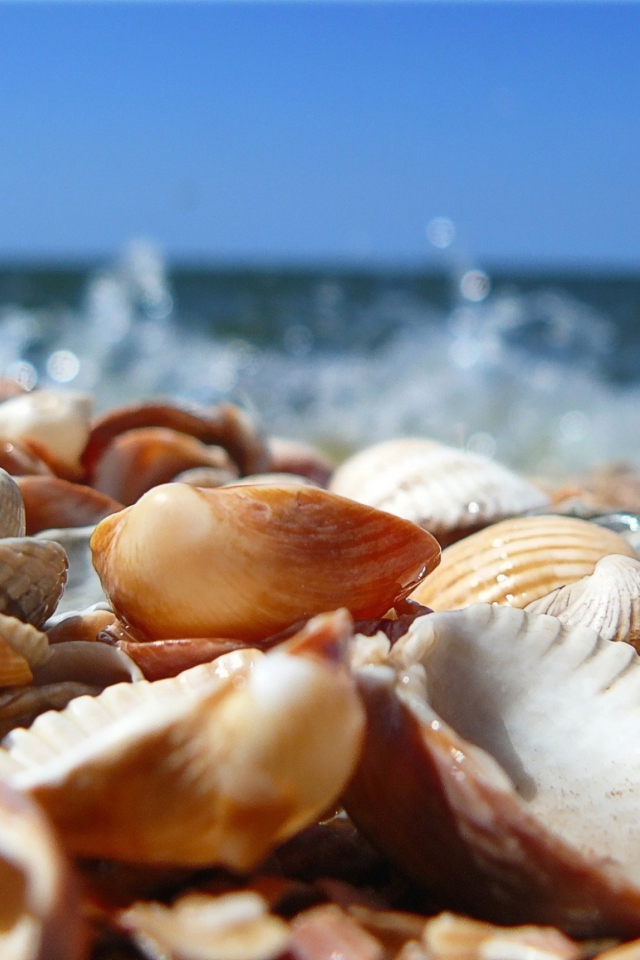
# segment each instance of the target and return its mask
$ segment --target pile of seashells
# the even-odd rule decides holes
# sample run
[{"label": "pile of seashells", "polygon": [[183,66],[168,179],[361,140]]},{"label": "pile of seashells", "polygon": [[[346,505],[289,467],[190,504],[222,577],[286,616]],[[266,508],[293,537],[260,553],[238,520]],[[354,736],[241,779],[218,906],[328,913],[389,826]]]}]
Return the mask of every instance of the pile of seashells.
[{"label": "pile of seashells", "polygon": [[355,454],[337,468],[316,448],[265,436],[245,412],[229,404],[203,409],[155,399],[94,416],[92,397],[68,391],[24,391],[0,381],[0,810],[0,958],[6,960],[429,960],[636,960],[640,955],[640,658],[640,484],[632,469],[601,471],[556,488],[518,476],[493,461],[421,438],[390,441]]}]

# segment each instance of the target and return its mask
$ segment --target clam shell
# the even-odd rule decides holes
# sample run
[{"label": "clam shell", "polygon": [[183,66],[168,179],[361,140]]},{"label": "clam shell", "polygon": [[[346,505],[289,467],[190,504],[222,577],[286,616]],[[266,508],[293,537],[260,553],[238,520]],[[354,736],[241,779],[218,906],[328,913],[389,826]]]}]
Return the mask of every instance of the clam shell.
[{"label": "clam shell", "polygon": [[468,532],[513,515],[544,508],[549,503],[547,495],[528,481],[493,460],[421,438],[407,438],[388,441],[362,451],[350,458],[335,471],[329,485],[331,491],[389,512],[418,524],[431,532],[444,545]]},{"label": "clam shell", "polygon": [[73,478],[81,473],[80,459],[89,435],[89,424],[94,402],[89,394],[71,391],[39,390],[15,397],[0,404],[0,437],[9,440],[27,440],[33,442],[44,453],[48,454]]},{"label": "clam shell", "polygon": [[63,712],[41,715],[29,730],[14,730],[6,741],[7,751],[0,754],[0,770],[16,788],[36,797],[48,813],[70,851],[86,856],[111,858],[141,863],[221,864],[242,872],[255,866],[271,847],[314,820],[340,794],[357,760],[365,719],[350,677],[340,662],[340,651],[350,633],[350,619],[345,611],[319,618],[287,646],[264,655],[256,651],[239,651],[184,673],[175,679],[111,686],[96,698],[76,698]]},{"label": "clam shell", "polygon": [[640,645],[640,561],[627,556],[609,555],[598,561],[592,574],[566,586],[561,587],[544,597],[531,603],[525,608],[528,612],[549,614],[555,616],[564,624],[591,627],[604,639],[613,641],[624,640],[638,649]]},{"label": "clam shell", "polygon": [[133,506],[99,523],[91,542],[96,567],[104,589],[119,617],[155,640],[207,636],[253,641],[262,639],[315,614],[345,606],[358,618],[381,616],[419,581],[425,570],[438,562],[439,548],[432,536],[411,523],[308,485],[239,485],[216,489],[202,489],[175,483],[155,488]]},{"label": "clam shell", "polygon": [[122,509],[122,504],[86,485],[71,482],[55,476],[26,476],[17,478],[16,482],[23,499],[26,518],[26,532],[29,537],[45,530],[60,528],[73,528],[94,525],[105,517]]},{"label": "clam shell", "polygon": [[522,608],[557,588],[592,573],[597,561],[610,553],[636,557],[636,553],[622,536],[583,520],[552,515],[514,518],[490,526],[443,550],[441,565],[411,594],[411,598],[437,611],[458,609],[473,603],[494,603]]},{"label": "clam shell", "polygon": [[420,617],[394,647],[385,666],[365,666],[358,671],[359,687],[367,705],[368,731],[363,757],[343,802],[355,822],[409,873],[421,880],[453,907],[499,923],[538,923],[556,925],[573,935],[636,935],[640,929],[640,832],[636,814],[640,788],[640,765],[636,759],[640,727],[640,658],[630,645],[605,642],[590,628],[566,628],[554,617],[487,605],[475,605],[468,609]]},{"label": "clam shell", "polygon": [[66,552],[59,544],[51,540],[22,537],[0,539],[0,612],[40,627],[55,609],[65,587],[68,564]]},{"label": "clam shell", "polygon": [[43,815],[31,801],[13,791],[4,783],[0,783],[0,887],[2,894],[0,906],[0,942],[3,960],[51,960],[63,957],[67,960],[78,960],[85,956],[84,945],[85,938],[81,917],[78,891],[68,863],[54,834]]},{"label": "clam shell", "polygon": [[4,469],[0,469],[0,538],[11,537],[21,537],[25,535],[25,509],[20,490],[17,483]]},{"label": "clam shell", "polygon": [[247,891],[217,896],[194,893],[186,894],[169,907],[159,903],[137,903],[117,917],[117,925],[132,934],[134,940],[144,952],[152,951],[151,956],[190,960],[196,956],[199,960],[268,960],[285,955],[290,939],[289,926],[281,919],[270,914],[263,898],[256,893]]},{"label": "clam shell", "polygon": [[0,440],[0,467],[13,476],[22,475],[52,475],[52,471],[42,458],[35,454],[26,442]]}]

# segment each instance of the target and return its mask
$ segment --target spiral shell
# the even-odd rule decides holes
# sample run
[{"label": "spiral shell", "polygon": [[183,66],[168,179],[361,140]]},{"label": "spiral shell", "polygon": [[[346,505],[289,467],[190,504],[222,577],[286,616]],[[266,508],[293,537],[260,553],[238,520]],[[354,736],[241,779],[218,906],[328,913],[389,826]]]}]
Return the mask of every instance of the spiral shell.
[{"label": "spiral shell", "polygon": [[492,603],[522,608],[559,587],[592,573],[597,561],[610,553],[636,557],[636,553],[622,536],[584,520],[554,515],[512,518],[484,529],[443,550],[441,565],[411,594],[411,599],[439,611],[458,609],[474,603]]}]

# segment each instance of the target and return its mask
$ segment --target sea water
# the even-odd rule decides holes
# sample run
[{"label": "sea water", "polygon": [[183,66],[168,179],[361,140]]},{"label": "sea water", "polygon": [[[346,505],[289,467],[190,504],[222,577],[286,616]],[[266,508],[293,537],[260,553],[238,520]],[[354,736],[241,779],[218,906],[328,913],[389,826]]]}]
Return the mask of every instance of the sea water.
[{"label": "sea water", "polygon": [[485,454],[528,472],[559,476],[582,470],[595,462],[640,461],[640,312],[640,278],[494,275],[468,265],[439,270],[327,267],[314,269],[272,268],[167,269],[159,252],[147,243],[134,243],[111,265],[82,270],[5,267],[0,270],[0,374],[15,378],[27,388],[53,386],[93,391],[99,410],[143,397],[166,395],[207,404],[230,399],[256,414],[268,432],[314,442],[338,455],[377,441],[401,435],[421,435]]}]

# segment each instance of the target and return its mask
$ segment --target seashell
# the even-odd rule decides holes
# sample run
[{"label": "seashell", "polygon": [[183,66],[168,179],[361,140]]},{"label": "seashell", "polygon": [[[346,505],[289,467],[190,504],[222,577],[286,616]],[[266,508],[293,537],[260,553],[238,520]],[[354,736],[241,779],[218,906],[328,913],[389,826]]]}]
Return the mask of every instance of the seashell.
[{"label": "seashell", "polygon": [[49,655],[49,645],[47,636],[30,624],[26,624],[16,618],[0,614],[0,686],[10,686],[30,683],[33,678],[32,669],[44,663]]},{"label": "seashell", "polygon": [[100,417],[94,424],[83,454],[83,464],[89,477],[93,477],[98,463],[107,447],[119,434],[132,429],[151,427],[165,427],[193,437],[208,445],[218,445],[224,448],[238,467],[241,474],[260,472],[269,468],[270,458],[268,451],[257,427],[248,414],[232,404],[223,403],[213,407],[180,406],[170,401],[150,401],[117,408]]},{"label": "seashell", "polygon": [[601,515],[595,518],[593,522],[608,529],[612,530],[621,534],[636,552],[640,552],[640,515],[626,512]]},{"label": "seashell", "polygon": [[3,960],[52,960],[56,958],[79,960],[85,956],[85,937],[82,923],[78,890],[69,865],[52,830],[34,803],[13,791],[5,783],[0,783],[0,885],[2,892],[0,938]]},{"label": "seashell", "polygon": [[66,552],[59,544],[51,540],[24,537],[0,539],[0,612],[40,627],[55,609],[64,589],[68,564]]},{"label": "seashell", "polygon": [[291,473],[305,477],[318,486],[327,487],[329,479],[336,468],[336,464],[334,460],[310,444],[279,437],[269,437],[268,446],[272,458],[271,471]]},{"label": "seashell", "polygon": [[116,621],[115,614],[109,609],[101,609],[98,603],[80,611],[69,611],[63,614],[55,615],[45,624],[47,636],[50,644],[79,641],[90,642],[96,641],[99,634]]},{"label": "seashell", "polygon": [[56,608],[56,616],[86,609],[107,599],[98,576],[93,566],[90,543],[96,524],[87,526],[45,530],[35,535],[34,540],[38,542],[55,542],[65,551],[68,561],[67,579],[63,594]]},{"label": "seashell", "polygon": [[577,960],[584,955],[579,945],[554,928],[533,926],[501,927],[446,912],[427,921],[422,938],[429,957],[433,960],[483,960],[490,957],[543,957],[547,960]]},{"label": "seashell", "polygon": [[0,404],[11,398],[22,394],[26,392],[24,387],[20,385],[17,381],[9,377],[2,377],[0,380]]},{"label": "seashell", "polygon": [[182,471],[194,468],[209,467],[226,470],[234,474],[232,461],[223,449],[217,446],[208,446],[195,438],[184,433],[162,427],[150,427],[129,430],[117,436],[106,449],[95,467],[93,483],[96,489],[119,501],[123,505],[130,505],[136,502],[142,494],[153,487],[170,481]]},{"label": "seashell", "polygon": [[[248,644],[236,640],[205,638],[183,638],[141,642],[128,639],[117,640],[117,647],[137,665],[146,680],[158,680],[176,676],[183,671],[204,663],[209,663],[221,656],[239,649],[246,649]],[[112,630],[107,630],[107,635],[112,635]],[[261,644],[262,650],[266,646]]]},{"label": "seashell", "polygon": [[5,687],[22,686],[30,683],[33,679],[33,675],[27,659],[15,650],[4,638],[0,636],[0,688]]},{"label": "seashell", "polygon": [[52,471],[43,460],[32,451],[24,442],[4,440],[0,440],[0,467],[5,470],[11,475],[52,475]]},{"label": "seashell", "polygon": [[25,510],[20,490],[16,482],[5,470],[0,468],[0,538],[11,537],[21,537],[25,535]]},{"label": "seashell", "polygon": [[301,486],[307,485],[318,486],[306,478],[292,473],[268,472],[269,473],[255,474],[248,475],[239,479],[234,479],[225,484],[226,486],[249,485],[270,485],[279,486],[285,484],[291,484]]},{"label": "seashell", "polygon": [[89,435],[89,424],[94,402],[89,394],[72,391],[40,390],[18,396],[0,404],[0,436],[6,440],[28,441],[47,464],[49,456],[65,475],[75,479],[82,473],[80,459]]},{"label": "seashell", "polygon": [[238,651],[186,672],[174,679],[111,686],[95,698],[78,697],[63,712],[41,715],[28,730],[14,730],[6,740],[7,751],[0,754],[0,770],[13,786],[35,797],[47,811],[69,850],[84,856],[110,858],[132,862],[193,865],[222,864],[236,871],[247,871],[261,861],[269,849],[317,818],[340,794],[357,761],[363,730],[363,712],[350,676],[339,661],[351,628],[349,614],[340,611],[313,621],[300,636],[271,652]]},{"label": "seashell", "polygon": [[81,683],[103,689],[111,685],[124,682],[134,682],[145,679],[142,672],[132,659],[122,650],[104,643],[81,641],[67,641],[58,643],[50,648],[48,658],[39,666],[33,668],[34,683],[39,686],[67,682]]},{"label": "seashell", "polygon": [[63,710],[71,700],[83,696],[95,696],[101,692],[101,688],[75,682],[63,682],[37,687],[32,686],[15,688],[10,690],[0,691],[0,738],[5,737],[9,732],[17,727],[28,727],[39,715],[52,710]]},{"label": "seashell", "polygon": [[211,467],[201,467],[183,471],[173,478],[174,481],[188,484],[192,486],[203,487],[210,487],[215,488],[232,483],[238,478],[237,470],[230,470]]},{"label": "seashell", "polygon": [[592,573],[597,561],[608,554],[619,554],[636,557],[636,553],[622,536],[586,521],[562,516],[549,515],[513,518],[494,525],[470,536],[443,551],[440,567],[411,594],[411,598],[437,611],[457,609],[475,603],[494,603],[522,608],[559,587]]},{"label": "seashell", "polygon": [[122,504],[90,487],[54,476],[18,476],[16,483],[23,500],[26,514],[26,534],[31,536],[43,531],[56,528],[83,527],[96,524],[105,517],[122,509]]},{"label": "seashell", "polygon": [[387,441],[359,452],[337,467],[328,487],[334,492],[389,512],[418,524],[431,532],[444,546],[475,530],[510,516],[546,507],[549,501],[547,495],[528,481],[491,459],[421,438],[408,438]]},{"label": "seashell", "polygon": [[313,960],[342,957],[363,960],[385,960],[386,953],[381,943],[334,903],[311,908],[295,917],[291,922],[292,954]]},{"label": "seashell", "polygon": [[289,926],[281,919],[270,914],[263,898],[254,892],[245,891],[215,896],[197,893],[189,893],[181,897],[170,907],[157,903],[136,903],[128,910],[119,914],[116,920],[119,927],[132,934],[134,941],[146,956],[153,958],[170,957],[174,960],[268,960],[285,955],[290,939]]},{"label": "seashell", "polygon": [[91,542],[96,567],[104,589],[120,619],[154,639],[207,636],[257,641],[315,614],[345,605],[356,618],[380,616],[412,589],[424,573],[438,562],[439,548],[433,537],[413,524],[311,486],[236,486],[204,490],[175,483],[158,487],[143,496],[138,503],[99,523]]},{"label": "seashell", "polygon": [[590,627],[596,631],[602,639],[614,641],[623,640],[638,648],[640,644],[640,561],[627,556],[609,555],[598,561],[592,574],[556,590],[544,597],[529,604],[525,609],[529,612],[553,615],[566,625]]},{"label": "seashell", "polygon": [[636,747],[640,733],[640,660],[631,645],[605,642],[590,628],[565,628],[556,618],[503,607],[476,605],[466,609],[420,617],[393,648],[386,664],[358,669],[358,685],[367,709],[367,736],[361,762],[342,801],[355,823],[407,872],[454,908],[497,923],[533,923],[557,926],[574,936],[635,935],[640,931],[640,832],[636,827],[640,783]]}]

